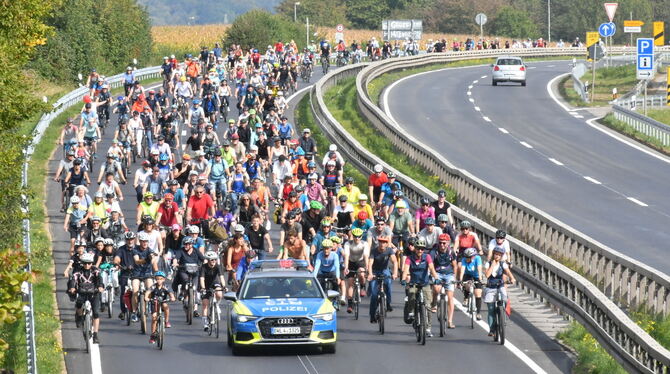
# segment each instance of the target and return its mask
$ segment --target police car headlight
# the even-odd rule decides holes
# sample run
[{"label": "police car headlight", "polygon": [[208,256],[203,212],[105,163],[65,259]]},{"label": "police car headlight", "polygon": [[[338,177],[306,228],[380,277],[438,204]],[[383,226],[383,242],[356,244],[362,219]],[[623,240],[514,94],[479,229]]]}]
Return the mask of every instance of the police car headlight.
[{"label": "police car headlight", "polygon": [[248,315],[238,315],[237,318],[237,322],[241,322],[241,323],[253,321],[259,318],[260,317]]},{"label": "police car headlight", "polygon": [[333,319],[333,313],[324,313],[322,314],[316,314],[312,315],[312,318],[319,320],[328,321],[332,321]]}]

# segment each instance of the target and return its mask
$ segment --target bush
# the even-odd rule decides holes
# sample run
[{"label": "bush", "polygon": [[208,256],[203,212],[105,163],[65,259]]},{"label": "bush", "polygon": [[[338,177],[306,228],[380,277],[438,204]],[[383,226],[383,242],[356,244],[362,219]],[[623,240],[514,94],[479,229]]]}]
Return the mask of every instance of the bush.
[{"label": "bush", "polygon": [[273,45],[280,39],[284,44],[291,40],[298,41],[303,40],[305,31],[301,25],[293,22],[281,16],[271,14],[264,10],[257,9],[246,13],[237,18],[231,26],[226,32],[224,38],[226,45],[235,44],[239,44],[245,50],[252,48],[257,48],[264,52],[266,45]]}]

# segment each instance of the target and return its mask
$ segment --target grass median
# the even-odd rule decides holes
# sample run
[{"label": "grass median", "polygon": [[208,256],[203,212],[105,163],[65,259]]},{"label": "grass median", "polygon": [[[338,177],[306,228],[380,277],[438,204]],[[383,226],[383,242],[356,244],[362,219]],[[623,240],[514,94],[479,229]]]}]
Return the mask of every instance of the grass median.
[{"label": "grass median", "polygon": [[[568,103],[575,107],[586,107],[607,106],[613,98],[613,89],[616,88],[619,95],[623,94],[632,90],[638,82],[635,72],[635,65],[630,64],[621,66],[600,68],[596,69],[595,90],[595,96],[593,101],[586,102],[582,101],[580,97],[574,89],[572,79],[567,77],[561,81],[558,88],[559,92]],[[580,78],[582,82],[587,83],[591,86],[593,81],[592,74],[592,70],[589,70]],[[591,95],[589,92],[589,100],[591,100]]]},{"label": "grass median", "polygon": [[667,155],[670,155],[670,146],[664,146],[660,140],[654,137],[649,136],[643,133],[638,131],[633,127],[622,121],[615,119],[613,114],[609,112],[606,116],[599,120],[600,123],[614,130],[640,142],[658,151]]}]

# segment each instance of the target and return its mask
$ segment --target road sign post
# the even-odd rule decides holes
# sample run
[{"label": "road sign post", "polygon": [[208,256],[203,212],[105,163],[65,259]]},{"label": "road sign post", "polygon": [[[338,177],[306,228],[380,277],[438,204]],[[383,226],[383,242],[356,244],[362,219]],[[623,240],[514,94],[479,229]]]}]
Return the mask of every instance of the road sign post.
[{"label": "road sign post", "polygon": [[480,40],[483,39],[483,26],[487,21],[487,17],[484,13],[480,13],[476,15],[475,19],[476,23],[480,26]]},{"label": "road sign post", "polygon": [[667,93],[666,100],[666,105],[669,106],[670,106],[670,68],[669,66],[667,73],[668,73],[667,77],[666,89]]},{"label": "road sign post", "polygon": [[587,55],[587,60],[590,59],[592,63],[592,82],[590,90],[591,90],[591,102],[595,101],[594,100],[595,90],[595,64],[597,56],[597,52],[596,51],[599,38],[599,32],[587,32],[586,39],[586,43],[587,51],[590,51]]},{"label": "road sign post", "polygon": [[644,80],[644,94],[643,105],[644,115],[647,116],[647,87],[649,80],[653,78],[654,74],[654,38],[638,38],[637,41],[637,79]]}]

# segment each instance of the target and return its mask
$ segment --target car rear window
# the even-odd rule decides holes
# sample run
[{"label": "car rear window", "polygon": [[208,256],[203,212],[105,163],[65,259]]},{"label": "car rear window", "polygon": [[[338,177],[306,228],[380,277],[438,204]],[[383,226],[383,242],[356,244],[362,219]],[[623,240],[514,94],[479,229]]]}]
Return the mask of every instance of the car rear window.
[{"label": "car rear window", "polygon": [[499,65],[522,65],[522,61],[519,59],[507,58],[509,59],[498,59],[496,64]]},{"label": "car rear window", "polygon": [[314,279],[306,277],[264,277],[248,279],[245,283],[241,292],[241,299],[265,299],[288,298],[322,298],[323,296]]}]

